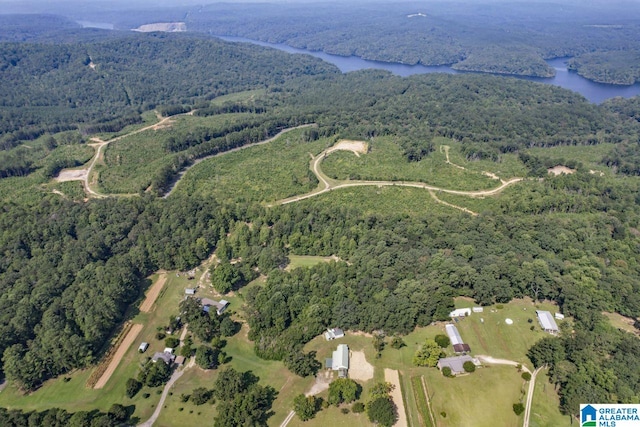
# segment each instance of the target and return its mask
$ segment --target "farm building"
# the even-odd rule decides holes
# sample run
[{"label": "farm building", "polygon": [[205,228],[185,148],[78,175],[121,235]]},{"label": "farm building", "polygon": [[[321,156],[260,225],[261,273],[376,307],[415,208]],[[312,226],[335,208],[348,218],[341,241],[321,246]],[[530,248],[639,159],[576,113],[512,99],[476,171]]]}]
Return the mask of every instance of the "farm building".
[{"label": "farm building", "polygon": [[460,356],[445,358],[439,360],[437,366],[441,371],[445,367],[449,367],[453,374],[460,374],[465,372],[464,368],[463,366],[465,362],[469,361],[473,363],[477,366],[481,366],[480,365],[479,361],[467,355]]},{"label": "farm building", "polygon": [[477,306],[479,307],[473,307],[472,310],[474,313],[480,313],[484,311],[484,308],[481,306]]},{"label": "farm building", "polygon": [[162,360],[165,364],[170,364],[174,362],[175,357],[173,354],[165,352],[156,352],[152,358],[152,360],[155,364],[158,360]]},{"label": "farm building", "polygon": [[471,351],[469,345],[464,343],[455,325],[451,324],[446,324],[445,328],[455,352],[458,353],[463,353]]},{"label": "farm building", "polygon": [[194,288],[186,288],[185,290],[185,294],[188,295],[195,295],[196,291],[196,289]]},{"label": "farm building", "polygon": [[553,317],[549,311],[544,311],[538,310],[536,312],[541,328],[546,332],[553,334],[557,334],[559,329]]},{"label": "farm building", "polygon": [[562,320],[566,317],[563,314],[559,313],[555,313],[554,315],[555,319]]},{"label": "farm building", "polygon": [[183,365],[185,361],[185,357],[183,356],[177,356],[175,359],[175,363],[179,366]]},{"label": "farm building", "polygon": [[331,359],[326,359],[325,364],[326,367],[339,372],[339,377],[346,377],[347,372],[349,368],[349,350],[348,345],[344,344],[340,344],[337,348],[333,353]]},{"label": "farm building", "polygon": [[453,318],[460,317],[465,317],[471,315],[471,311],[472,312],[470,308],[462,308],[458,309],[453,310],[455,311],[450,312],[449,316]]},{"label": "farm building", "polygon": [[327,341],[336,339],[341,338],[345,336],[344,331],[340,328],[332,328],[327,330],[324,334],[325,338]]},{"label": "farm building", "polygon": [[206,298],[202,298],[200,302],[205,312],[209,313],[212,306],[216,311],[217,315],[221,315],[225,311],[229,304],[229,302],[223,299],[224,300],[217,301]]},{"label": "farm building", "polygon": [[140,353],[144,353],[148,348],[149,347],[149,343],[146,342],[142,342],[139,347],[138,350]]}]

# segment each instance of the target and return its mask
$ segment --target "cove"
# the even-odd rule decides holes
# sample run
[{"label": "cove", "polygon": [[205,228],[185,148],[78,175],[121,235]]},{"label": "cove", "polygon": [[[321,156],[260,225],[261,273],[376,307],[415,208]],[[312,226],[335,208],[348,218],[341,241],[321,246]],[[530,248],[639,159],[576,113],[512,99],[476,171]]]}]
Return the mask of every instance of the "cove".
[{"label": "cove", "polygon": [[[398,76],[408,76],[416,74],[439,73],[457,74],[468,73],[455,70],[448,66],[435,66],[411,65],[368,60],[353,56],[342,56],[330,54],[319,51],[312,51],[292,47],[285,44],[277,44],[258,41],[241,37],[221,36],[214,36],[226,41],[250,43],[281,50],[289,53],[312,55],[335,65],[344,73],[364,69],[381,69],[389,71]],[[515,78],[558,86],[579,93],[592,103],[598,104],[610,98],[617,97],[629,98],[640,94],[640,84],[625,86],[597,83],[589,80],[567,69],[566,62],[569,58],[556,58],[546,62],[556,70],[556,76],[549,78],[544,78],[504,75],[505,78]]]}]

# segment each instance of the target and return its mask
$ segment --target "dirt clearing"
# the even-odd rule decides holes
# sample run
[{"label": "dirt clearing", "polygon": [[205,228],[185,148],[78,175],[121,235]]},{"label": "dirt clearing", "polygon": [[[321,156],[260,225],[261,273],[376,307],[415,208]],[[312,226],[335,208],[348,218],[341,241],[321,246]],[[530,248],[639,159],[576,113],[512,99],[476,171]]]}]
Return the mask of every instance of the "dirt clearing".
[{"label": "dirt clearing", "polygon": [[[144,326],[140,324],[134,324],[121,342],[110,360],[106,369],[102,374],[94,386],[93,389],[100,389],[104,387],[116,369],[121,360]],[[99,367],[96,369],[100,369],[100,365]]]},{"label": "dirt clearing", "polygon": [[348,369],[349,378],[362,381],[367,381],[373,378],[374,374],[374,369],[372,365],[366,361],[364,352],[360,351],[351,351],[351,357],[349,363],[349,371]]},{"label": "dirt clearing", "polygon": [[394,390],[392,391],[391,396],[398,410],[398,420],[394,425],[398,427],[408,427],[405,408],[403,399],[398,371],[386,368],[385,369],[385,381],[395,386]]},{"label": "dirt clearing", "polygon": [[152,286],[148,292],[145,299],[140,307],[140,312],[149,312],[155,302],[167,279],[166,273],[162,273],[157,280]]},{"label": "dirt clearing", "polygon": [[62,170],[59,174],[55,179],[56,181],[61,182],[71,181],[86,180],[88,173],[88,169],[81,169],[77,170]]},{"label": "dirt clearing", "polygon": [[558,165],[556,166],[548,169],[548,173],[557,176],[563,174],[572,174],[576,172],[576,170],[567,167],[562,165]]},{"label": "dirt clearing", "polygon": [[340,140],[333,146],[326,151],[327,154],[331,153],[331,152],[340,150],[349,151],[353,152],[358,158],[360,154],[366,154],[368,151],[368,144],[362,141],[346,140]]}]

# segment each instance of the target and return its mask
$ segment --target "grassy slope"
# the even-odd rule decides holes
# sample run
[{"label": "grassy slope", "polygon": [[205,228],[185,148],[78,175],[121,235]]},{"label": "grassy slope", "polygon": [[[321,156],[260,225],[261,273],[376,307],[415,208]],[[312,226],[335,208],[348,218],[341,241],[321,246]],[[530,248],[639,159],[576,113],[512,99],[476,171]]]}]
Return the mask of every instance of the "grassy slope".
[{"label": "grassy slope", "polygon": [[190,195],[211,194],[222,200],[233,201],[251,200],[262,201],[273,201],[297,194],[304,194],[317,186],[316,182],[309,179],[309,170],[310,154],[318,155],[327,145],[329,140],[323,139],[309,143],[302,142],[302,130],[296,130],[287,133],[271,143],[249,148],[204,161],[190,169],[176,188],[176,192]]},{"label": "grassy slope", "polygon": [[[463,170],[446,163],[444,151],[439,148],[443,142],[451,146],[450,155],[457,149],[453,141],[438,138],[435,151],[419,162],[407,162],[402,154],[401,148],[393,142],[391,137],[376,138],[370,145],[370,153],[356,157],[352,153],[342,152],[333,153],[322,162],[322,170],[330,177],[338,179],[345,179],[384,180],[421,181],[436,186],[449,189],[468,190],[474,190],[489,189],[497,186],[496,181],[473,170]],[[466,166],[465,162],[459,166]]]},{"label": "grassy slope", "polygon": [[559,405],[559,398],[553,385],[549,382],[547,369],[540,371],[536,379],[536,387],[535,387],[530,419],[530,427],[544,427],[548,426],[561,427],[567,427],[572,424],[570,417],[561,415],[558,409]]}]

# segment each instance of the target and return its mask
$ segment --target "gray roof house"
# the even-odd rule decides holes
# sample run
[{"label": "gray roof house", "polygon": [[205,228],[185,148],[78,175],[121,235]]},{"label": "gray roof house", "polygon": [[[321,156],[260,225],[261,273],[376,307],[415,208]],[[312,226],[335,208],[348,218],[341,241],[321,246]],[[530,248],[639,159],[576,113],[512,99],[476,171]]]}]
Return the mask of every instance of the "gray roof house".
[{"label": "gray roof house", "polygon": [[541,328],[546,332],[553,334],[557,334],[559,330],[557,325],[553,317],[549,311],[544,311],[538,310],[536,312]]},{"label": "gray roof house", "polygon": [[153,355],[152,360],[154,363],[161,359],[165,364],[170,364],[174,362],[175,357],[173,354],[164,352],[157,352]]},{"label": "gray roof house", "polygon": [[221,315],[225,311],[229,304],[229,302],[223,299],[219,301],[212,300],[208,298],[202,298],[200,301],[204,311],[209,313],[212,307],[216,310],[217,315]]},{"label": "gray roof house", "polygon": [[345,336],[344,331],[340,328],[330,328],[332,329],[327,329],[327,330],[324,334],[325,338],[327,341],[336,339],[341,338]]},{"label": "gray roof house", "polygon": [[441,371],[443,367],[449,367],[453,374],[460,374],[465,372],[464,368],[463,366],[465,362],[469,361],[473,363],[477,366],[479,365],[479,362],[470,356],[466,355],[461,355],[463,356],[458,356],[439,359],[437,366]]}]

